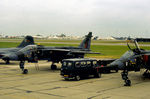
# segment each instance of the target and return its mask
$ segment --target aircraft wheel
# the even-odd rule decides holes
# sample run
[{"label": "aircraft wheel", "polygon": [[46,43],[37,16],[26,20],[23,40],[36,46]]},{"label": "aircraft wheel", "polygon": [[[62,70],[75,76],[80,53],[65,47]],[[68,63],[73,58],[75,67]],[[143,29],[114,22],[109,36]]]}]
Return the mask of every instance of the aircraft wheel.
[{"label": "aircraft wheel", "polygon": [[130,80],[126,80],[125,83],[127,83],[123,86],[131,86],[131,81]]},{"label": "aircraft wheel", "polygon": [[55,65],[51,65],[51,69],[54,70],[58,69],[57,68],[57,66]]},{"label": "aircraft wheel", "polygon": [[28,73],[28,69],[24,69],[23,72],[23,74],[27,74]]},{"label": "aircraft wheel", "polygon": [[76,81],[79,81],[80,80],[80,76],[78,74],[75,78]]}]

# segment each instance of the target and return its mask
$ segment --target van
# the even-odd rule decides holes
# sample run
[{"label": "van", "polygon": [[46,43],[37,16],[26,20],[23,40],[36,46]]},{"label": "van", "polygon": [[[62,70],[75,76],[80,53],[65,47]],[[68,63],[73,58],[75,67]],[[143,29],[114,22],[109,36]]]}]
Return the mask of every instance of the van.
[{"label": "van", "polygon": [[94,77],[100,78],[101,76],[100,70],[99,70],[98,66],[97,61],[96,59],[82,58],[74,58],[72,59],[64,59],[62,62],[61,73],[60,73],[63,77],[65,80],[74,79],[78,81],[79,79],[80,81],[80,78],[84,77],[88,77],[90,75],[94,75]]}]

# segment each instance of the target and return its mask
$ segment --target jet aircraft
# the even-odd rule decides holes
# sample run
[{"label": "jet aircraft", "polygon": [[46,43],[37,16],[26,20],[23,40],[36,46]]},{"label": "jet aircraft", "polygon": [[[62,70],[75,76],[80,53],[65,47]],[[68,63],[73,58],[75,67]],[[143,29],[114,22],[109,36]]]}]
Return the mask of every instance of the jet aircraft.
[{"label": "jet aircraft", "polygon": [[19,46],[18,46],[15,48],[0,48],[0,58],[4,60],[6,63],[7,64],[9,64],[9,59],[8,58],[6,59],[5,57],[9,56],[14,53],[18,51],[24,47],[28,45],[33,45],[34,44],[34,40],[32,36],[26,36]]},{"label": "jet aircraft", "polygon": [[92,35],[92,32],[89,32],[89,34],[85,36],[85,38],[78,47],[57,47],[43,46],[33,45],[29,45],[21,49],[15,53],[12,54],[5,57],[3,58],[5,59],[17,61],[20,61],[20,67],[22,70],[24,74],[28,73],[28,70],[26,69],[24,69],[24,65],[25,61],[32,62],[32,63],[37,62],[39,61],[37,60],[47,60],[51,62],[52,62],[51,69],[55,69],[58,67],[54,64],[60,62],[64,59],[73,58],[83,58],[85,54],[98,54],[100,53],[91,52],[90,48]]},{"label": "jet aircraft", "polygon": [[128,51],[124,54],[118,59],[109,64],[108,66],[118,66],[118,67],[119,70],[123,70],[122,74],[121,72],[122,78],[125,82],[124,86],[125,85],[126,86],[130,86],[131,84],[131,82],[128,77],[128,71],[140,71],[140,69],[145,68],[146,70],[143,75],[143,76],[147,77],[148,75],[150,78],[150,72],[149,74],[150,66],[150,50],[145,50],[140,48],[136,40],[134,40],[134,43],[136,48],[132,49],[131,48],[127,42],[127,45],[129,49],[129,51]]}]

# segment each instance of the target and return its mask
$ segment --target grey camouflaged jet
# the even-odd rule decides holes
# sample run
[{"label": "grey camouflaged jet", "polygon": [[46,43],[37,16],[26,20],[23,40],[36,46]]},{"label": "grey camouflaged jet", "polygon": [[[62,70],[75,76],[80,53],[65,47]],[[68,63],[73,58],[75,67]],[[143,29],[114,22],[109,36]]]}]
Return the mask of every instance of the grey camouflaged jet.
[{"label": "grey camouflaged jet", "polygon": [[136,40],[134,40],[134,43],[136,48],[132,49],[131,48],[127,42],[127,45],[129,49],[130,50],[125,53],[118,59],[109,64],[108,66],[118,66],[119,71],[120,70],[124,70],[123,71],[121,74],[122,78],[125,82],[124,86],[130,86],[131,84],[131,82],[128,77],[128,71],[134,71],[136,72],[143,68],[146,69],[146,70],[143,75],[145,77],[149,77],[150,79],[150,71],[149,73],[150,67],[150,50],[145,50],[140,48]]},{"label": "grey camouflaged jet", "polygon": [[6,58],[6,57],[11,55],[16,52],[28,45],[33,45],[34,44],[34,40],[32,36],[26,36],[19,46],[18,46],[15,48],[0,48],[0,58],[6,62],[6,64],[9,64],[9,60],[10,62],[9,58]]}]

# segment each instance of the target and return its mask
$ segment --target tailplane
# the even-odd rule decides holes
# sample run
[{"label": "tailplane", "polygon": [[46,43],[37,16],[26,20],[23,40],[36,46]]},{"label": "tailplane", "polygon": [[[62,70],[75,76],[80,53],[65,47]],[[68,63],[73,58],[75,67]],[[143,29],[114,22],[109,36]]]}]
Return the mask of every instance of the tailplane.
[{"label": "tailplane", "polygon": [[24,47],[28,45],[33,45],[34,44],[34,40],[32,36],[26,36],[19,46],[17,47]]},{"label": "tailplane", "polygon": [[85,38],[79,46],[79,48],[88,49],[90,49],[91,41],[92,36],[92,32],[89,32],[89,34],[85,36]]}]

